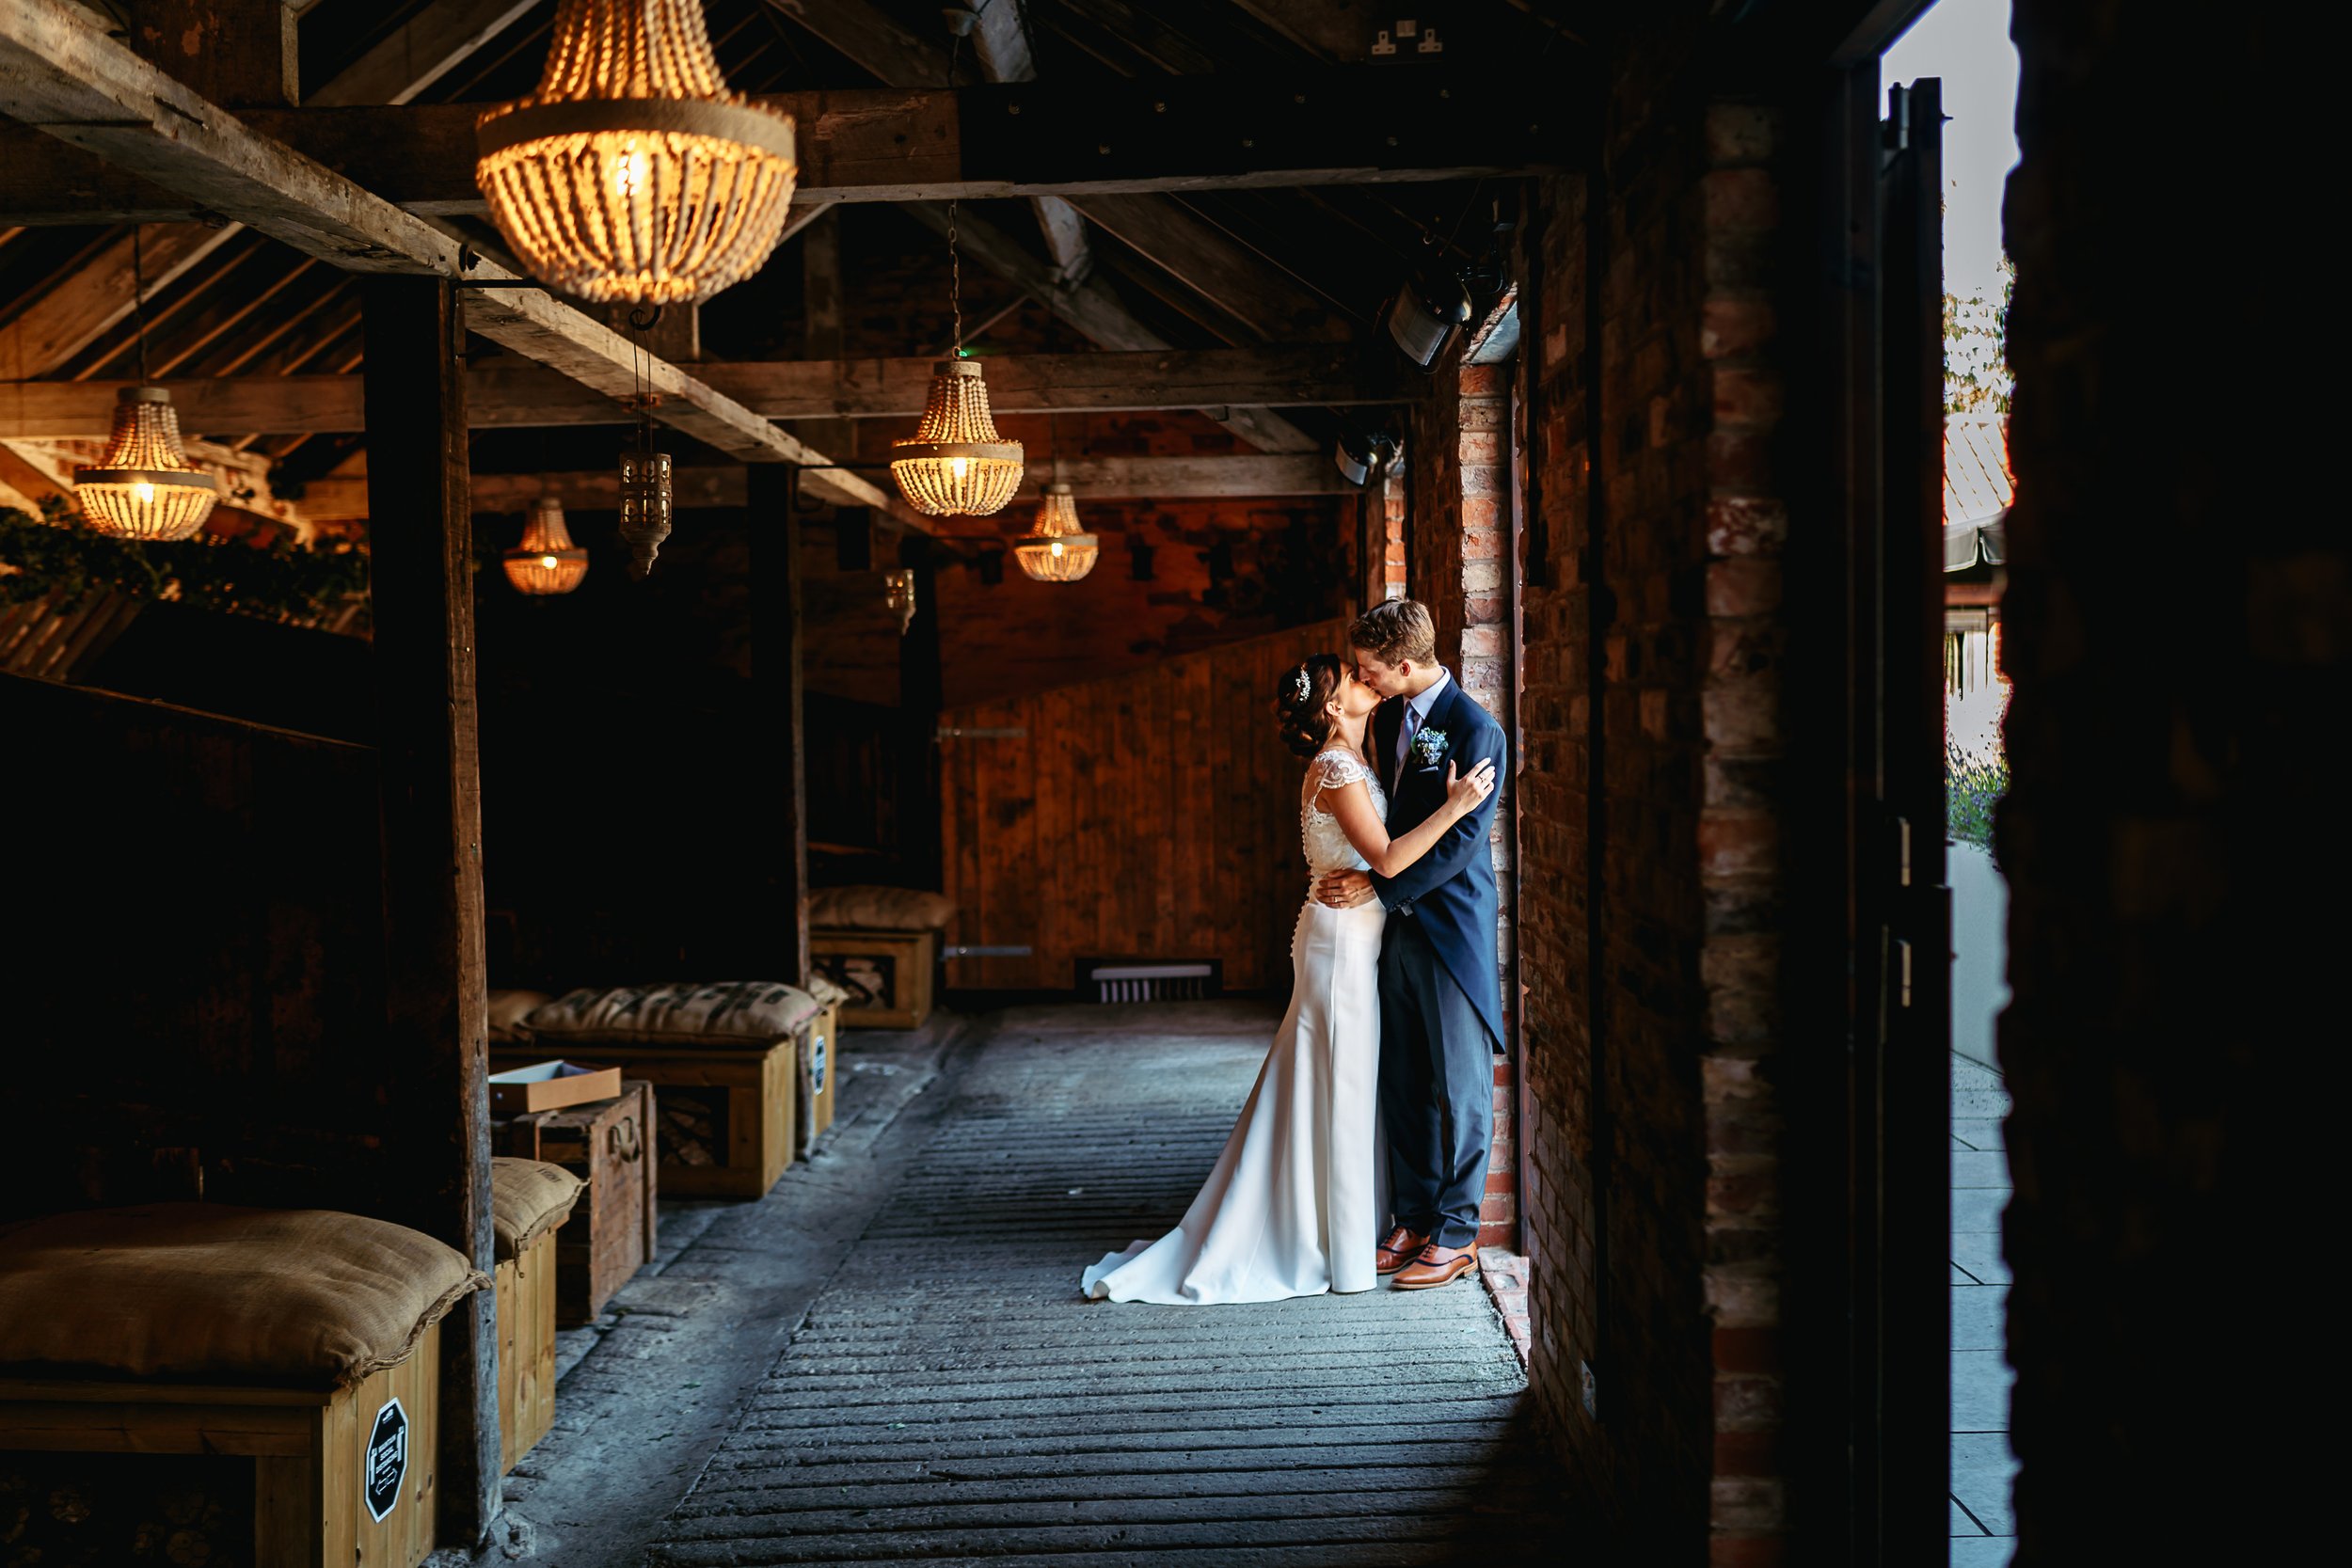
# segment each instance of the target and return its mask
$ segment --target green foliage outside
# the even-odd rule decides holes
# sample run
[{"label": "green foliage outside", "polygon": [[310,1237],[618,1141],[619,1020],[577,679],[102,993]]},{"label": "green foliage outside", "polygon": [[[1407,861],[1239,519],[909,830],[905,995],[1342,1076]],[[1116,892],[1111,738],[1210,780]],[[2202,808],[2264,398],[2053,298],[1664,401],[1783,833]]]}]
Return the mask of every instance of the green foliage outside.
[{"label": "green foliage outside", "polygon": [[1967,754],[1948,743],[1947,749],[1947,830],[1948,837],[1993,850],[1994,811],[2010,784],[2010,769],[2005,756],[1999,750]]},{"label": "green foliage outside", "polygon": [[11,508],[0,508],[0,565],[14,569],[0,574],[0,605],[34,601],[60,589],[68,606],[107,591],[141,600],[171,599],[210,610],[279,622],[309,623],[322,618],[367,592],[367,557],[347,541],[317,546],[279,543],[262,547],[199,536],[179,543],[136,542],[100,534],[87,528],[70,506],[52,501],[40,518]]},{"label": "green foliage outside", "polygon": [[1944,294],[1942,325],[1945,343],[1945,411],[1948,414],[2008,414],[2010,410],[2013,385],[2006,356],[2006,328],[2014,281],[2014,267],[2004,258],[1998,300],[1989,300],[1979,292],[1963,300],[1948,291]]}]

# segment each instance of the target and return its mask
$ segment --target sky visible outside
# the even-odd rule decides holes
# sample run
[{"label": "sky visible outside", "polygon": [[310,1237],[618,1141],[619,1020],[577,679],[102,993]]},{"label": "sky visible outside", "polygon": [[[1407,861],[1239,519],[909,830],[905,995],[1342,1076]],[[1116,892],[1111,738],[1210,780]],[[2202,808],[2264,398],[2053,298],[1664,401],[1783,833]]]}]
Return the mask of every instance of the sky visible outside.
[{"label": "sky visible outside", "polygon": [[2009,39],[2010,0],[1941,0],[1883,56],[1882,81],[1890,86],[1932,76],[1942,79],[1945,115],[1943,151],[1946,180],[1945,288],[1964,299],[1980,293],[1987,300],[1998,300],[2002,249],[2000,211],[2006,177],[2019,157],[2013,130],[2020,61]]}]

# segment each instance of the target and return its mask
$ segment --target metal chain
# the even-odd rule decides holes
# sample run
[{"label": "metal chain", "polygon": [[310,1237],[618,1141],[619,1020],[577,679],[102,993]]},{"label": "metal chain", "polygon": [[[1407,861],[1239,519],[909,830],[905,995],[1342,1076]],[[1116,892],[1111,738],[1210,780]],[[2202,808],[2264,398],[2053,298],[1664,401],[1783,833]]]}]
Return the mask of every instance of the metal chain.
[{"label": "metal chain", "polygon": [[143,385],[150,379],[144,327],[144,304],[143,258],[141,226],[135,221],[132,225],[134,254],[134,312],[138,378]]},{"label": "metal chain", "polygon": [[947,242],[951,267],[951,311],[953,322],[952,359],[961,360],[963,356],[963,342],[960,293],[960,257],[958,249],[958,202],[951,198],[948,208]]}]

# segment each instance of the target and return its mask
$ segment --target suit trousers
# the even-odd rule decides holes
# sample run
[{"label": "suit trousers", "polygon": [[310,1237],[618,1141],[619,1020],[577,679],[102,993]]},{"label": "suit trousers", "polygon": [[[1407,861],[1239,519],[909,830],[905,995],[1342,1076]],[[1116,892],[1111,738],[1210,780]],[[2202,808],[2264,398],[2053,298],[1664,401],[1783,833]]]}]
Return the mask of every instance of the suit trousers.
[{"label": "suit trousers", "polygon": [[1439,958],[1416,916],[1391,913],[1380,960],[1381,1047],[1379,1095],[1395,1223],[1433,1235],[1441,1246],[1467,1247],[1477,1238],[1493,1132],[1493,1052],[1486,1025]]}]

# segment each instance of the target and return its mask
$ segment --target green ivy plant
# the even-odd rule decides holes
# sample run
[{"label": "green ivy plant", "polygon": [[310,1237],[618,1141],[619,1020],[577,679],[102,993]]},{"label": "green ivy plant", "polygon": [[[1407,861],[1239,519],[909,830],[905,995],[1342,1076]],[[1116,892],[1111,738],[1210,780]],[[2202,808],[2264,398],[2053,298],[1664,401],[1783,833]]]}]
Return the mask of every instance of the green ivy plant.
[{"label": "green ivy plant", "polygon": [[16,509],[0,507],[0,605],[34,601],[60,590],[68,606],[108,592],[141,600],[174,599],[196,607],[278,622],[311,623],[329,615],[368,590],[366,555],[347,540],[315,546],[279,542],[263,546],[203,536],[177,543],[139,542],[103,535],[87,529],[71,506],[53,498],[38,518]]},{"label": "green ivy plant", "polygon": [[1994,818],[1995,806],[2010,785],[2010,770],[2005,755],[1997,750],[1968,754],[1947,742],[1946,756],[1947,809],[1947,832],[1950,838],[1992,850],[1994,847]]}]

